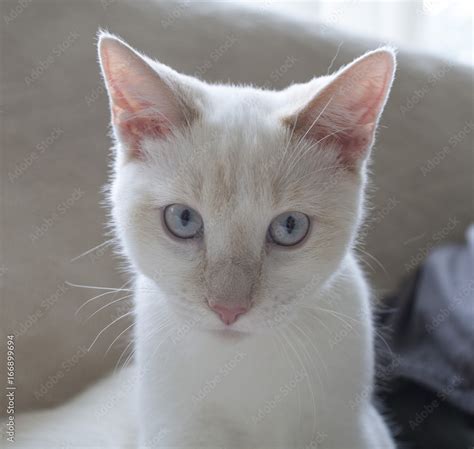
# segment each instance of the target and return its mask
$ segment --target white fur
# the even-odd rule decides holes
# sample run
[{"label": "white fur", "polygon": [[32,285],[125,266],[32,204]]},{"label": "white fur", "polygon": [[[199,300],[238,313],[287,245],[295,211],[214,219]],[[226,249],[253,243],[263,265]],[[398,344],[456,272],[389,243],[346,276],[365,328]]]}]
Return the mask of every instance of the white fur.
[{"label": "white fur", "polygon": [[[70,447],[112,447],[265,449],[394,449],[389,431],[371,401],[374,370],[373,335],[368,286],[351,250],[362,215],[366,159],[373,135],[367,137],[367,150],[358,160],[354,171],[341,166],[337,141],[312,142],[281,123],[284,118],[298,113],[313,96],[327,88],[337,76],[320,78],[276,93],[249,87],[207,85],[145,58],[143,62],[159,74],[162,97],[179,96],[181,102],[167,102],[167,111],[156,111],[178,120],[183,101],[199,114],[188,124],[171,123],[176,128],[171,138],[143,138],[141,148],[146,160],[131,158],[116,116],[115,127],[117,157],[110,196],[115,230],[136,277],[136,366],[123,371],[122,378],[112,377],[61,409],[18,419],[19,438],[43,438],[50,422],[56,423],[56,433],[48,431],[48,440],[65,438],[75,443]],[[302,211],[312,218],[312,230],[303,245],[289,250],[265,241],[270,220],[284,211]],[[184,203],[199,211],[204,221],[204,239],[177,242],[162,228],[161,209],[171,203]],[[230,327],[223,324],[206,303],[215,293],[252,295],[253,307]],[[380,90],[384,93],[373,112],[378,120],[393,77],[393,57],[389,50],[379,51],[387,67],[373,67],[388,73]],[[136,86],[153,84],[145,68],[133,67],[127,82]],[[100,45],[115,55],[133,50],[106,34]],[[115,81],[111,60],[104,70],[113,108],[115,100],[110,84]],[[341,120],[345,105],[330,105],[332,116]],[[106,414],[97,411],[112,397],[120,397]],[[358,85],[372,82],[367,76],[350,90],[356,100]],[[139,92],[145,98],[152,98],[154,92]]]}]

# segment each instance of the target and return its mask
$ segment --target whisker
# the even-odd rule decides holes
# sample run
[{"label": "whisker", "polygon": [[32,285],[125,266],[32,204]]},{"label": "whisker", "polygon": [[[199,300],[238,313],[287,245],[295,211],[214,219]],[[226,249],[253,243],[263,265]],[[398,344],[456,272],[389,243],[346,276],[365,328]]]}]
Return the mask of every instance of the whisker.
[{"label": "whisker", "polygon": [[170,319],[169,322],[168,322],[162,326],[162,330],[167,328],[168,326],[169,328],[166,332],[161,341],[155,348],[152,353],[149,357],[149,361],[152,360],[157,353],[161,347],[169,338],[171,334],[175,329],[175,327],[171,321]]},{"label": "whisker", "polygon": [[[303,336],[308,342],[314,350],[325,371],[326,377],[329,377],[329,372],[327,366],[322,358],[321,353],[313,342],[311,338],[307,334],[300,326],[296,325],[296,323],[292,323],[292,326],[303,335]],[[323,388],[322,381],[321,383],[321,387]],[[324,393],[324,390],[321,391]]]},{"label": "whisker", "polygon": [[70,260],[70,262],[73,262],[92,252],[101,247],[112,243],[115,239],[113,238],[111,238],[88,250]]},{"label": "whisker", "polygon": [[376,271],[376,270],[363,256],[359,256],[359,260],[368,267],[369,267],[370,270],[375,273]]},{"label": "whisker", "polygon": [[[329,310],[318,307],[317,307],[319,310],[324,311],[329,313],[333,316],[340,319],[342,321],[348,326],[349,326],[351,330],[354,330],[354,328],[344,320],[338,316],[340,315],[356,323],[358,323],[364,325],[363,321],[359,319],[350,316],[334,310],[329,311]],[[379,338],[384,344],[392,355],[394,353],[393,352],[390,346],[383,335],[382,335],[374,326],[373,331],[376,336],[376,338]],[[310,307],[307,307],[308,310],[311,311]],[[315,310],[311,310],[314,312],[315,312]]]},{"label": "whisker", "polygon": [[135,322],[133,322],[123,330],[112,342],[107,349],[104,355],[104,357],[108,354],[115,342],[124,334],[131,328],[135,325]]},{"label": "whisker", "polygon": [[114,291],[107,291],[109,292],[102,293],[98,295],[91,298],[84,303],[76,310],[75,315],[77,316],[78,313],[90,302],[101,297],[111,294],[115,294],[118,292]]},{"label": "whisker", "polygon": [[322,308],[318,306],[315,306],[314,310],[313,308],[313,312],[316,312],[317,310],[328,313],[329,314],[335,318],[339,319],[342,322],[352,330],[354,330],[353,326],[346,321],[338,315],[335,311]]},{"label": "whisker", "polygon": [[[324,167],[317,170],[306,173],[303,175],[299,177],[299,181],[303,181],[307,179],[306,178],[310,177],[312,178],[317,173],[323,172],[328,170],[332,170],[341,169],[341,165],[331,165],[333,166]],[[321,183],[315,184],[315,186],[322,185],[327,185],[331,183],[325,182],[319,182]],[[313,144],[312,149],[314,146]]]},{"label": "whisker", "polygon": [[134,355],[135,357],[136,351],[136,347],[134,347],[127,357],[124,361],[124,362],[121,368],[125,368],[132,362]]},{"label": "whisker", "polygon": [[115,323],[127,316],[134,314],[134,311],[130,311],[122,315],[110,323],[100,331],[91,344],[88,349],[88,352],[91,352],[90,351],[94,345],[103,333],[108,329]]},{"label": "whisker", "polygon": [[281,168],[281,166],[284,160],[291,143],[293,138],[294,133],[298,119],[299,115],[299,111],[294,119],[294,120],[289,137],[288,138],[286,145],[282,154],[277,168],[277,172],[280,172]]},{"label": "whisker", "polygon": [[[123,351],[122,352],[119,358],[116,363],[114,370],[114,374],[116,372],[119,367],[120,362],[125,354],[127,350],[130,346],[134,344],[134,340],[132,339],[127,345]],[[135,348],[132,348],[132,350],[125,360],[126,363],[131,355],[135,353]],[[126,365],[127,364],[125,363],[119,368],[124,368]]]},{"label": "whisker", "polygon": [[332,136],[349,129],[352,129],[352,127],[347,127],[345,128],[341,128],[333,132],[326,135],[317,141],[308,146],[307,148],[303,147],[303,150],[299,152],[298,156],[291,164],[291,170],[289,169],[287,170],[291,171],[297,164],[298,162],[304,158],[304,156],[314,149],[317,145],[326,139]]},{"label": "whisker", "polygon": [[84,323],[86,322],[98,313],[104,309],[115,303],[131,297],[134,295],[129,294],[131,295],[127,295],[112,301],[101,307],[90,315],[85,321],[84,319]]},{"label": "whisker", "polygon": [[[282,335],[283,331],[277,328],[276,331],[277,331],[275,335],[276,335],[283,349],[288,362],[291,367],[293,371],[293,374],[296,378],[297,372],[295,365],[292,362],[285,345],[285,340]],[[298,416],[299,416],[298,420],[301,424],[302,420],[302,409],[301,392],[299,387],[299,385],[297,389],[298,399]],[[283,341],[278,338],[280,335],[283,340]]]},{"label": "whisker", "polygon": [[374,256],[368,252],[360,248],[358,248],[356,249],[372,259],[384,272],[388,277],[389,275],[387,271],[381,262]]},{"label": "whisker", "polygon": [[[332,333],[330,329],[323,320],[318,317],[317,314],[313,314],[312,317],[316,319],[325,329],[329,334],[331,337]],[[303,305],[303,308],[307,309],[310,311],[314,310],[313,309],[309,307],[304,307]]]},{"label": "whisker", "polygon": [[[84,303],[76,310],[75,315],[75,316],[89,303],[94,300],[107,295],[110,294],[114,294],[118,292],[114,290],[115,291],[111,291],[100,294],[92,298],[91,298]],[[123,284],[119,291],[123,291],[123,287],[133,281],[131,280],[129,280]]]},{"label": "whisker", "polygon": [[[326,398],[324,384],[322,379],[317,365],[314,361],[304,344],[304,342],[294,331],[293,335],[298,343],[299,342],[307,359],[310,364],[312,364],[315,370],[321,390],[322,397],[321,398],[323,408]],[[312,441],[316,433],[316,407],[315,402],[313,406],[314,414],[312,434]],[[301,328],[294,323],[290,323],[290,326],[300,331],[307,340],[311,343],[311,340]],[[313,344],[317,356],[325,369],[327,373],[327,368],[324,362],[320,356],[319,352]],[[311,384],[308,377],[308,386],[310,386],[311,392],[314,399],[314,395]]]},{"label": "whisker", "polygon": [[335,56],[333,57],[327,70],[326,76],[327,75],[329,75],[329,73],[332,68],[335,61],[339,54],[341,48],[344,42],[345,41],[341,41],[338,46]]},{"label": "whisker", "polygon": [[131,289],[127,289],[115,288],[96,286],[93,286],[77,284],[72,283],[68,281],[65,281],[66,284],[73,287],[89,289],[103,290],[116,291],[128,291],[132,292],[135,290]]},{"label": "whisker", "polygon": [[293,161],[291,158],[288,163],[286,173],[291,172],[291,171],[295,165],[295,159],[299,159],[298,155],[300,154],[298,150],[303,142],[304,143],[306,137],[311,130],[318,121],[327,108],[331,102],[334,96],[332,96],[312,123],[310,127],[309,127],[303,135],[303,136],[298,139],[294,148],[295,154],[293,157]]},{"label": "whisker", "polygon": [[334,96],[335,95],[331,96],[326,104],[320,112],[316,118],[312,123],[311,125],[300,139],[299,142],[303,141],[314,126],[319,120],[329,105],[332,101],[334,97]]},{"label": "whisker", "polygon": [[[302,369],[304,372],[306,377],[306,381],[312,397],[313,411],[313,436],[316,430],[316,420],[317,410],[315,397],[314,392],[309,377],[308,372],[299,354],[291,342],[285,335],[282,331],[282,336],[287,342],[290,348],[294,353],[298,360]],[[298,387],[299,389],[299,384]]]}]

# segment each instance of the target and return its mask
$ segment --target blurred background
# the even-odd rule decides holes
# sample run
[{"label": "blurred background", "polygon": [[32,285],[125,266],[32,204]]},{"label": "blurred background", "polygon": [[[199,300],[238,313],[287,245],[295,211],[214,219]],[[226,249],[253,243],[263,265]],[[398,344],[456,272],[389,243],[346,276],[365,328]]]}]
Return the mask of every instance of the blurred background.
[{"label": "blurred background", "polygon": [[[414,449],[472,449],[474,442],[474,232],[468,229],[474,218],[473,2],[469,0],[371,1],[294,1],[22,0],[0,0],[0,379],[6,379],[7,337],[15,337],[16,412],[61,404],[132,357],[130,312],[134,304],[114,289],[127,287],[131,279],[122,272],[106,227],[107,213],[102,204],[110,159],[109,114],[107,97],[97,65],[96,36],[99,27],[118,34],[139,50],[184,73],[209,81],[241,83],[276,89],[333,72],[365,52],[386,44],[398,47],[398,65],[395,82],[383,116],[372,158],[367,219],[361,229],[357,253],[373,288],[374,305],[379,309],[377,345],[390,350],[378,350],[379,400],[395,424],[401,442]],[[5,414],[5,395],[0,396],[0,413]]]},{"label": "blurred background", "polygon": [[461,63],[472,65],[474,61],[473,50],[473,31],[474,3],[470,0],[412,0],[398,1],[386,0],[370,1],[352,0],[314,1],[297,1],[246,1],[247,7],[279,9],[285,14],[294,14],[300,18],[316,22],[323,32],[335,29],[360,37],[369,38],[411,51],[421,51]]}]

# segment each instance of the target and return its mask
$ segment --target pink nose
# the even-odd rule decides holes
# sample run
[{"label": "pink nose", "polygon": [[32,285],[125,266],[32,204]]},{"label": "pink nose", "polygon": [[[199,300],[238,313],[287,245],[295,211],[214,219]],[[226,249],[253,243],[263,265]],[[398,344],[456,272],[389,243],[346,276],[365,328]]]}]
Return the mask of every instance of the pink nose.
[{"label": "pink nose", "polygon": [[222,321],[227,325],[229,325],[235,322],[238,316],[247,312],[248,308],[244,307],[225,307],[217,304],[215,305],[210,305],[211,309],[217,313]]}]

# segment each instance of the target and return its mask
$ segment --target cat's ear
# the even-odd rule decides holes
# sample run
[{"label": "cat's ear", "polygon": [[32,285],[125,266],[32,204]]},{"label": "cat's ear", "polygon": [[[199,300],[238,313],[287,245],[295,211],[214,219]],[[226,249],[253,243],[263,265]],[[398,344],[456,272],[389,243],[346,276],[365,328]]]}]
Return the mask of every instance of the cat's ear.
[{"label": "cat's ear", "polygon": [[395,68],[395,54],[391,49],[383,48],[363,55],[331,77],[330,82],[326,85],[304,106],[293,116],[285,120],[288,125],[293,126],[295,130],[306,139],[311,139],[314,143],[329,144],[339,152],[338,158],[349,168],[357,168],[368,154],[373,143],[377,124],[385,104],[393,81]]},{"label": "cat's ear", "polygon": [[109,96],[113,127],[118,137],[129,153],[130,157],[141,157],[141,143],[145,137],[166,138],[176,129],[185,125],[188,118],[189,112],[178,92],[177,86],[173,84],[173,71],[164,65],[164,73],[151,66],[147,59],[116,37],[103,32],[99,37],[98,47],[100,64]]}]

